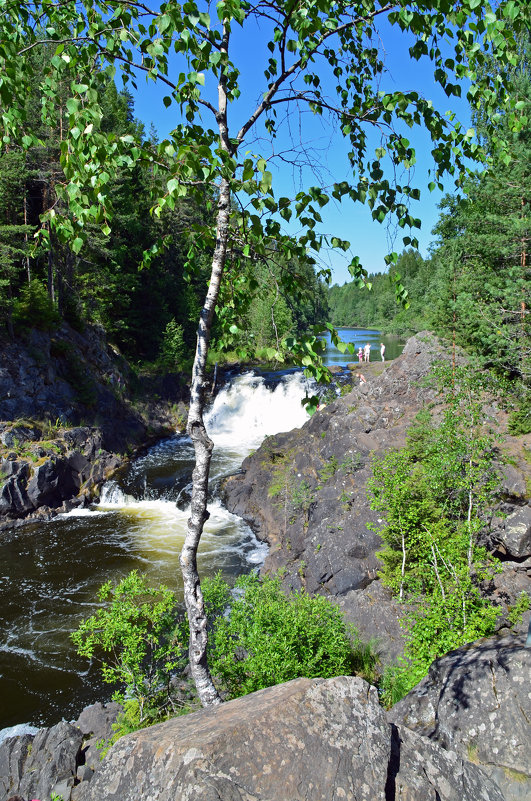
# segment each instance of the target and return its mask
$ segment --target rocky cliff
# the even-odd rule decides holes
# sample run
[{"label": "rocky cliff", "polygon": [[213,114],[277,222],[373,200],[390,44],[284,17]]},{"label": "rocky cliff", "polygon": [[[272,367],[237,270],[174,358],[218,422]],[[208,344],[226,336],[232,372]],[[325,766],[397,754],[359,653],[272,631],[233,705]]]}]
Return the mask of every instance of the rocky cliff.
[{"label": "rocky cliff", "polygon": [[[124,801],[141,798],[145,801],[215,801],[363,801],[529,801],[531,797],[531,694],[529,688],[531,649],[524,647],[524,637],[510,635],[467,645],[434,662],[427,677],[385,716],[375,690],[359,678],[300,679],[123,737],[100,763],[95,750],[96,738],[109,736],[112,714],[98,705],[77,721],[8,740],[0,746],[0,801],[18,793],[27,798],[48,798],[51,792],[60,793],[65,801]],[[226,496],[230,508],[245,517],[271,546],[265,570],[284,569],[286,584],[332,595],[368,637],[378,631],[381,650],[388,658],[400,651],[399,609],[377,580],[379,541],[365,524],[378,519],[368,508],[366,490],[371,454],[402,444],[408,427],[423,403],[437,401],[432,391],[420,383],[435,360],[446,356],[443,349],[427,334],[408,341],[403,355],[378,375],[367,372],[368,381],[319,411],[302,429],[273,437],[244,462],[241,473],[227,481]],[[500,446],[510,451],[511,464],[499,462],[505,487],[485,542],[505,559],[492,591],[501,603],[510,604],[519,590],[528,589],[531,564],[531,528],[524,459],[529,438],[508,438],[503,411],[492,401],[488,413],[500,423]]]},{"label": "rocky cliff", "polygon": [[[435,361],[449,359],[449,355],[433,336],[423,332],[407,342],[402,355],[377,376],[366,371],[366,381],[315,414],[302,428],[268,438],[257,452],[246,459],[239,474],[230,478],[225,484],[225,501],[229,510],[243,516],[270,547],[264,571],[284,571],[286,585],[333,596],[366,638],[377,636],[384,659],[396,656],[401,651],[400,609],[377,579],[379,538],[366,525],[377,522],[377,513],[371,511],[366,490],[372,456],[403,445],[407,429],[424,404],[437,404],[435,391],[422,384]],[[510,438],[506,429],[506,415],[493,399],[486,411],[498,428],[503,493],[490,530],[485,532],[486,544],[503,558],[503,571],[496,579],[492,590],[497,600],[507,607],[521,591],[530,591],[531,565],[531,510],[526,482],[531,444],[531,437]],[[503,450],[509,454],[510,464],[502,458]]]},{"label": "rocky cliff", "polygon": [[123,460],[141,446],[173,431],[184,422],[186,389],[173,378],[154,380],[135,376],[119,353],[107,344],[100,330],[87,327],[83,335],[64,324],[57,332],[50,334],[33,330],[24,342],[0,342],[0,527],[28,517],[48,516],[58,509],[82,504],[93,497],[101,484]]}]

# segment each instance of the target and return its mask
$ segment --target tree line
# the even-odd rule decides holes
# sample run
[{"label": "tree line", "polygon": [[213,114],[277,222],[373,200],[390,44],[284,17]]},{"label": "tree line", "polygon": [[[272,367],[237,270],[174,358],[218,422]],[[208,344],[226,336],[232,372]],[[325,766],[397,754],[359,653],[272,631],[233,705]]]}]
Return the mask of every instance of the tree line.
[{"label": "tree line", "polygon": [[[151,213],[155,197],[162,192],[161,179],[152,166],[139,161],[132,169],[116,168],[107,177],[108,204],[112,209],[112,230],[104,220],[86,225],[84,247],[78,254],[64,231],[56,232],[44,218],[49,214],[73,217],[60,192],[68,181],[60,159],[68,125],[70,88],[67,80],[55,87],[52,124],[43,122],[41,110],[45,98],[36,79],[26,100],[25,136],[34,137],[30,148],[11,142],[0,146],[0,335],[19,338],[32,327],[52,330],[65,321],[81,332],[87,323],[102,326],[109,340],[134,363],[148,363],[170,371],[187,368],[195,347],[197,320],[208,282],[210,250],[196,253],[192,270],[187,256],[197,229],[212,222],[216,191],[204,191],[202,198],[181,198],[167,205],[159,217]],[[288,334],[298,334],[327,318],[326,290],[312,267],[293,258],[268,262],[257,260],[248,264],[244,275],[227,287],[227,305],[237,291],[239,298],[236,330],[224,339],[233,352],[245,348],[246,355],[260,357],[268,349],[278,349],[280,340]],[[148,133],[134,114],[133,95],[126,89],[118,91],[115,82],[102,72],[98,79],[102,114],[100,126],[112,141],[124,137],[148,140],[157,147],[157,135],[153,125]],[[293,271],[304,290],[288,298],[279,292],[280,271]],[[32,54],[33,68],[42,81],[53,52],[48,47]],[[213,350],[219,351],[224,334],[222,322],[214,321]],[[164,243],[152,255],[153,243]]]},{"label": "tree line", "polygon": [[[435,239],[428,257],[424,258],[413,248],[405,249],[387,274],[371,275],[372,292],[360,291],[354,282],[331,286],[328,297],[332,322],[336,325],[370,326],[382,328],[385,332],[403,334],[429,328],[475,354],[483,367],[492,368],[522,390],[529,386],[531,349],[529,303],[531,268],[529,255],[530,225],[531,132],[529,125],[517,132],[511,131],[503,114],[496,115],[493,125],[483,117],[480,109],[474,116],[474,122],[491,160],[489,167],[468,177],[459,194],[446,194],[439,207],[440,215],[433,231]],[[513,73],[514,100],[528,117],[531,109],[530,32],[521,40],[519,62]],[[408,308],[396,304],[394,286],[400,279],[408,289]],[[499,153],[497,143],[501,134],[510,142],[509,152]]]}]

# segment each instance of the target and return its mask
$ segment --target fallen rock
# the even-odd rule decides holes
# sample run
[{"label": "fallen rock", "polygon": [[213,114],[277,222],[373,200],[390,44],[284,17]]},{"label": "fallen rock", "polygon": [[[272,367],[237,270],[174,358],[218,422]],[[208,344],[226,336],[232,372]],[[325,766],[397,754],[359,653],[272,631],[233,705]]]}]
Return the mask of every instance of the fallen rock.
[{"label": "fallen rock", "polygon": [[524,635],[516,637],[492,638],[459,648],[435,661],[430,668],[428,675],[403,699],[388,712],[388,721],[403,726],[476,763],[498,784],[506,801],[523,801],[531,798],[531,650],[524,647]]},{"label": "fallen rock", "polygon": [[514,559],[524,559],[531,556],[531,506],[526,505],[519,508],[503,520],[497,519],[498,526],[492,531],[491,537],[496,548]]},{"label": "fallen rock", "polygon": [[128,735],[110,750],[89,784],[82,783],[75,797],[80,801],[219,801],[382,801],[399,798],[405,801],[502,801],[502,795],[480,768],[405,729],[388,725],[378,701],[376,690],[359,678],[341,677],[333,679],[299,679]]},{"label": "fallen rock", "polygon": [[52,792],[60,793],[66,801],[65,788],[73,787],[77,766],[77,761],[83,738],[82,732],[70,723],[62,722],[48,729],[42,729],[35,735],[28,734],[5,740],[0,746],[0,801],[4,801],[16,793],[26,799],[49,799]]},{"label": "fallen rock", "polygon": [[101,754],[97,747],[99,743],[109,740],[113,733],[112,727],[122,709],[121,705],[115,702],[104,704],[98,702],[84,708],[74,725],[80,729],[84,736],[80,765],[83,771],[78,770],[78,777],[81,771],[84,780],[91,778],[91,774],[99,765],[101,758]]},{"label": "fallen rock", "polygon": [[63,801],[69,801],[72,793],[80,783],[89,781],[100,762],[100,753],[97,748],[97,742],[108,740],[112,734],[112,726],[121,708],[117,703],[102,704],[96,703],[84,709],[75,723],[62,722],[53,727],[40,729],[34,734],[27,733],[5,739],[0,745],[0,801],[5,801],[15,794],[27,799],[35,798],[48,801],[52,793],[62,797]]}]

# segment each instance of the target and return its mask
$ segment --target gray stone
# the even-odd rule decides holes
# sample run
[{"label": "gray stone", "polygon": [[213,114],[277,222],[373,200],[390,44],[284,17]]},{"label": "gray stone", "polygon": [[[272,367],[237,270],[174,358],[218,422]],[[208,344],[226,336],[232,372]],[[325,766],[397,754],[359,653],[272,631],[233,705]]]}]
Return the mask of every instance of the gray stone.
[{"label": "gray stone", "polygon": [[71,468],[67,460],[60,458],[50,458],[35,469],[32,478],[28,481],[27,490],[28,496],[34,508],[45,505],[52,507],[57,507],[66,499],[76,495],[79,487],[75,479]]},{"label": "gray stone", "polygon": [[359,678],[341,677],[333,679],[299,679],[125,736],[110,750],[90,783],[80,785],[75,801],[195,801],[388,801],[399,798],[408,801],[502,801],[502,796],[479,768],[412,733],[388,726],[375,689]]},{"label": "gray stone", "polygon": [[19,445],[39,438],[39,432],[34,428],[23,426],[17,426],[5,431],[0,436],[0,441],[6,448],[15,448]]},{"label": "gray stone", "polygon": [[25,462],[11,461],[7,460],[2,463],[0,471],[0,477],[5,476],[6,477],[1,486],[0,493],[0,516],[3,514],[10,514],[15,517],[22,516],[34,508],[27,494],[27,484],[30,473],[29,465]]},{"label": "gray stone", "polygon": [[531,556],[531,507],[527,505],[519,508],[503,520],[499,521],[498,527],[492,531],[492,538],[497,545],[501,545],[503,552],[516,559],[523,558]]},{"label": "gray stone", "polygon": [[510,464],[503,464],[500,466],[502,482],[502,491],[505,495],[519,499],[522,499],[526,497],[527,491],[525,477],[521,470]]},{"label": "gray stone", "polygon": [[82,753],[83,769],[88,769],[84,773],[84,780],[91,775],[101,761],[101,754],[97,744],[109,740],[113,733],[112,726],[122,708],[120,704],[112,702],[107,704],[96,703],[84,708],[75,724],[82,732],[84,736]]},{"label": "gray stone", "polygon": [[354,625],[358,631],[361,639],[366,642],[372,641],[383,663],[391,663],[404,652],[404,630],[401,624],[407,610],[406,606],[397,602],[388,589],[382,586],[381,581],[372,581],[366,588],[350,591],[345,595],[336,599],[339,607],[344,612],[346,620]]},{"label": "gray stone", "polygon": [[430,668],[428,676],[403,699],[390,710],[387,717],[391,722],[405,726],[439,744],[444,748],[453,750],[480,765],[499,785],[507,801],[516,801],[531,797],[531,649],[524,648],[524,636],[500,638],[491,638],[455,650],[435,661]]},{"label": "gray stone", "polygon": [[18,792],[19,787],[24,771],[24,765],[28,750],[33,741],[33,735],[29,734],[25,734],[20,736],[6,739],[0,745],[0,800],[3,801]]},{"label": "gray stone", "polygon": [[[72,786],[76,772],[78,758],[83,736],[78,728],[68,723],[62,722],[51,728],[39,730],[37,734],[8,739],[0,745],[0,801],[6,801],[11,795],[18,794],[27,799],[49,799],[52,791],[58,786],[66,788]],[[63,796],[66,801],[69,797],[69,793]]]}]

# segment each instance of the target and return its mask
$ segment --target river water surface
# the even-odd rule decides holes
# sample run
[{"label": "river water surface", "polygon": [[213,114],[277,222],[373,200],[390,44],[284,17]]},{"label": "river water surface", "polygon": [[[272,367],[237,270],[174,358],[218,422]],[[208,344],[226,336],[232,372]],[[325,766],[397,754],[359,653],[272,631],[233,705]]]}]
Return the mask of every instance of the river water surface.
[{"label": "river water surface", "polygon": [[[185,534],[194,451],[187,436],[177,435],[158,443],[103,489],[100,504],[55,518],[49,522],[31,524],[0,534],[0,729],[20,724],[49,725],[63,718],[74,719],[85,704],[111,697],[111,687],[101,684],[99,670],[77,656],[68,636],[95,608],[98,588],[111,577],[115,582],[135,568],[144,573],[153,584],[163,583],[178,591],[182,585],[178,558]],[[300,401],[311,388],[299,371],[286,371],[282,374],[238,376],[220,390],[204,421],[215,445],[211,471],[211,515],[200,544],[199,569],[202,576],[221,570],[228,578],[263,564],[267,550],[239,517],[231,514],[220,504],[216,489],[220,479],[238,469],[246,455],[260,446],[265,436],[302,426],[308,417]],[[343,329],[346,341],[380,341],[378,331]],[[354,361],[328,346],[327,357],[328,364]]]}]

